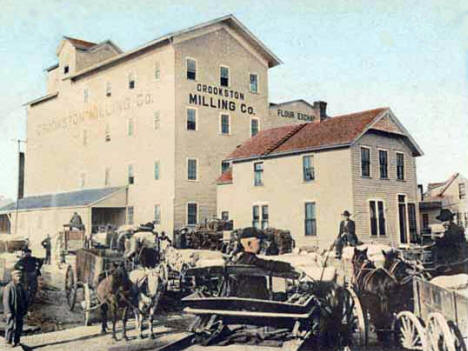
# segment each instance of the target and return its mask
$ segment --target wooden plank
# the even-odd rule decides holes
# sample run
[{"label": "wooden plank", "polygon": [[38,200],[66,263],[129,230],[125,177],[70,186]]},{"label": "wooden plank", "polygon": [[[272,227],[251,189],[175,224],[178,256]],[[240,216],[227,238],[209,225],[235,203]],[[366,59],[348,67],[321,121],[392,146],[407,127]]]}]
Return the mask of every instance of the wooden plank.
[{"label": "wooden plank", "polygon": [[197,315],[202,314],[231,316],[240,317],[250,317],[273,318],[281,318],[302,319],[306,319],[310,317],[310,313],[299,314],[283,313],[270,313],[260,312],[240,311],[218,310],[200,309],[196,309],[188,307],[184,309],[184,312]]}]

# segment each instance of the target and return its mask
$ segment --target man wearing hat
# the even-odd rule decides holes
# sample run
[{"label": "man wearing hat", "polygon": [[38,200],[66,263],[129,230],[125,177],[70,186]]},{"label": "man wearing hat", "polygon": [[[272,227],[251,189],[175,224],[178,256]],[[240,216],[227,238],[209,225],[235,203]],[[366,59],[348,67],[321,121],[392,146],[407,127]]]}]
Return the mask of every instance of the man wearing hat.
[{"label": "man wearing hat", "polygon": [[14,268],[22,272],[22,282],[27,289],[27,294],[28,304],[31,305],[36,294],[37,290],[37,278],[41,275],[40,271],[43,261],[31,255],[31,250],[27,248],[24,252],[23,257],[15,264]]},{"label": "man wearing hat", "polygon": [[437,259],[443,261],[447,262],[459,259],[463,254],[467,244],[464,232],[464,229],[453,222],[454,213],[447,209],[442,209],[440,213],[436,218],[437,220],[441,221],[444,228],[445,228],[445,232],[435,239],[435,247],[437,255]]},{"label": "man wearing hat", "polygon": [[351,215],[349,211],[346,210],[341,214],[343,219],[340,224],[339,232],[338,237],[335,242],[335,246],[336,258],[341,259],[343,247],[347,245],[356,246],[358,241],[355,232],[355,222],[350,219]]},{"label": "man wearing hat", "polygon": [[12,279],[5,287],[3,293],[3,302],[4,314],[6,319],[5,332],[5,342],[11,347],[16,347],[20,345],[20,341],[23,325],[23,320],[24,316],[27,312],[27,302],[26,293],[20,282],[22,273],[18,269],[11,272]]},{"label": "man wearing hat", "polygon": [[[245,228],[240,235],[240,242],[244,252],[239,253],[237,257],[236,264],[253,265],[265,270],[273,272],[288,272],[292,270],[292,266],[286,262],[260,259],[256,256],[260,250],[260,242],[264,237],[263,233],[254,227]],[[236,291],[231,295],[238,297],[261,299],[269,299],[266,278],[264,277],[240,276],[238,282]]]}]

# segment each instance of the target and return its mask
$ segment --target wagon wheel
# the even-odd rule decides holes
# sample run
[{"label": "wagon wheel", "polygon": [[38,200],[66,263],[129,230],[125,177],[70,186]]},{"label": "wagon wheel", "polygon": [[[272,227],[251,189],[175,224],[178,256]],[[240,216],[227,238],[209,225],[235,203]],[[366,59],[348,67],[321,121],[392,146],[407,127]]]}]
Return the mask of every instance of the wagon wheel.
[{"label": "wagon wheel", "polygon": [[453,329],[450,327],[445,318],[442,314],[436,312],[429,315],[427,325],[427,346],[428,351],[458,351],[463,350],[460,342],[454,333]]},{"label": "wagon wheel", "polygon": [[76,299],[77,288],[76,285],[74,273],[73,269],[71,265],[68,265],[67,268],[65,278],[65,291],[66,295],[67,303],[69,307],[70,311],[73,311],[75,305]]},{"label": "wagon wheel", "polygon": [[83,304],[84,310],[84,322],[86,326],[87,326],[91,325],[90,321],[91,313],[91,290],[88,284],[84,284],[83,286],[84,306]]},{"label": "wagon wheel", "polygon": [[368,328],[366,316],[363,309],[359,299],[357,295],[351,287],[347,287],[344,291],[343,306],[343,318],[342,323],[347,329],[347,335],[354,346],[366,346],[368,339]]},{"label": "wagon wheel", "polygon": [[426,351],[427,347],[426,337],[426,333],[424,328],[420,321],[412,312],[408,311],[402,311],[397,315],[395,329],[396,334],[399,345],[406,350],[419,350]]}]

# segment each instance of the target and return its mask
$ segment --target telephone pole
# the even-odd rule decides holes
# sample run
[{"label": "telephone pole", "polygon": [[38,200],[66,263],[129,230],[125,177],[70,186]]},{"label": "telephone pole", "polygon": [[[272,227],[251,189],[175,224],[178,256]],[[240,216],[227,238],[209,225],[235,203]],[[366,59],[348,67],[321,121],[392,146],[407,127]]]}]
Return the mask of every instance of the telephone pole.
[{"label": "telephone pole", "polygon": [[17,234],[18,218],[19,203],[20,193],[20,182],[21,162],[21,143],[26,143],[26,140],[16,139],[15,141],[14,139],[10,141],[12,141],[17,142],[18,162],[18,174],[17,195],[16,202],[15,223],[15,234]]}]

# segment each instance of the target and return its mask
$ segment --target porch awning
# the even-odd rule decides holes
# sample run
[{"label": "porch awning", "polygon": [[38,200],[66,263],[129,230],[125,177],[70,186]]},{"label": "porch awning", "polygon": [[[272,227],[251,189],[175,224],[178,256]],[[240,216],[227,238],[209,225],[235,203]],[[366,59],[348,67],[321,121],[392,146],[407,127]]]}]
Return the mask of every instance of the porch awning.
[{"label": "porch awning", "polygon": [[[18,201],[18,210],[29,210],[50,208],[71,207],[86,207],[90,206],[101,207],[126,207],[126,187],[106,187],[108,188],[92,189],[88,189],[77,191],[42,195],[36,196],[31,196],[23,198]],[[17,205],[15,201],[1,208],[0,209],[0,214],[16,211]]]}]

